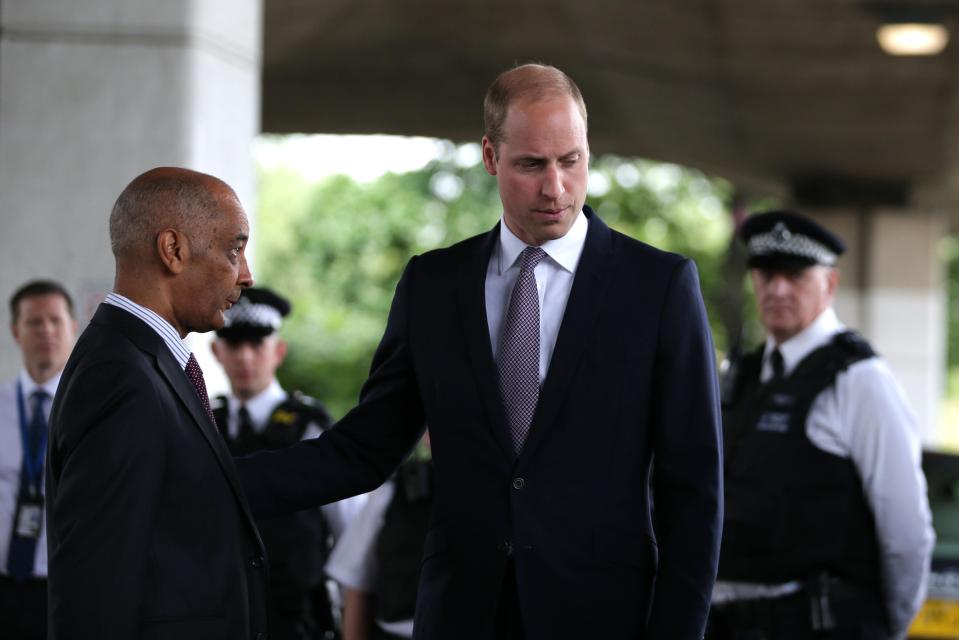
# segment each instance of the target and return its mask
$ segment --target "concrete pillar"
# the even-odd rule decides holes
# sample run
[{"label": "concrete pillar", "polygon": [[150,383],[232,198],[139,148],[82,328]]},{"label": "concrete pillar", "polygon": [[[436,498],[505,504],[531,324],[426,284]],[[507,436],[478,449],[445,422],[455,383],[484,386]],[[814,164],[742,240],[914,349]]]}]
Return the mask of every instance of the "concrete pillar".
[{"label": "concrete pillar", "polygon": [[948,230],[945,218],[934,211],[877,208],[869,210],[835,210],[814,212],[814,217],[843,237],[848,245],[848,251],[839,264],[841,279],[835,307],[839,316],[848,326],[858,329],[887,360],[915,410],[923,441],[929,444],[941,443],[944,434],[939,432],[938,409],[945,387],[946,343],[946,303],[945,270],[939,256],[939,243]]},{"label": "concrete pillar", "polygon": [[[255,175],[249,146],[259,129],[259,106],[262,0],[13,0],[0,4],[0,213],[2,217],[0,295],[4,302],[0,318],[8,326],[7,298],[22,281],[37,277],[51,277],[63,282],[76,295],[82,325],[112,285],[113,262],[108,243],[107,221],[112,202],[131,178],[154,165],[180,165],[218,175],[234,187],[252,217]],[[7,378],[19,368],[19,354],[10,338],[0,338],[0,377]],[[219,369],[211,363],[203,368],[214,376]],[[208,355],[205,345],[195,349],[199,357]],[[222,387],[222,381],[210,380],[212,389]]]}]

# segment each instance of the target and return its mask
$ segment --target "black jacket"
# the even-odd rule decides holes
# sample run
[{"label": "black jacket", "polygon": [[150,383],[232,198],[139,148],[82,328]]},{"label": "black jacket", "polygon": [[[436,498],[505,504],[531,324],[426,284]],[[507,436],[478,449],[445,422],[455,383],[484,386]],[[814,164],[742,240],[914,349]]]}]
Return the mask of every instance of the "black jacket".
[{"label": "black jacket", "polygon": [[518,458],[513,453],[499,391],[485,312],[485,275],[499,229],[411,260],[396,290],[388,323],[357,407],[325,435],[282,452],[257,454],[237,463],[255,513],[291,510],[372,489],[386,479],[429,424],[435,472],[434,507],[424,552],[414,632],[419,640],[490,638],[507,560],[513,558],[526,636],[532,640],[576,638],[685,640],[701,638],[716,570],[721,524],[721,473],[720,418],[713,349],[694,264],[612,231],[588,209],[589,229],[547,375],[525,446]]},{"label": "black jacket", "polygon": [[103,303],[79,339],[63,373],[52,411],[46,476],[49,564],[49,627],[51,640],[86,638],[102,640],[159,639],[182,640],[241,640],[266,634],[266,575],[265,554],[225,444],[204,410],[193,385],[160,338],[148,325],[126,311]]}]

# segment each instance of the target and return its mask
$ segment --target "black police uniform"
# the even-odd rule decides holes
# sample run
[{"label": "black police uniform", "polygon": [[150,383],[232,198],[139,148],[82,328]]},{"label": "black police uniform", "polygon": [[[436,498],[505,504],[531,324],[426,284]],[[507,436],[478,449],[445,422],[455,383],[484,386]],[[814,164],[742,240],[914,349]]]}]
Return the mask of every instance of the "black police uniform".
[{"label": "black police uniform", "polygon": [[[780,374],[765,383],[760,382],[763,348],[730,365],[722,381],[723,399],[725,512],[718,580],[757,585],[801,584],[799,591],[776,597],[737,600],[713,606],[708,623],[707,640],[879,639],[888,637],[881,586],[880,555],[873,515],[863,493],[861,477],[851,460],[820,449],[807,437],[806,422],[815,399],[854,363],[875,356],[871,347],[856,333],[845,331],[804,357],[787,377]],[[793,212],[777,211],[750,217],[740,232],[749,249],[749,267],[779,271],[798,271],[816,264],[833,265],[845,248],[841,239],[811,220]]]},{"label": "black police uniform", "polygon": [[806,421],[816,396],[835,382],[836,376],[854,363],[875,355],[869,345],[854,332],[844,332],[803,359],[789,376],[763,384],[759,381],[763,354],[762,348],[739,361],[733,384],[726,383],[723,404],[726,509],[718,579],[769,585],[800,581],[805,588],[794,596],[737,603],[717,607],[711,617],[709,638],[739,638],[746,629],[763,629],[798,638],[885,638],[878,547],[872,513],[863,495],[861,478],[850,460],[819,449],[807,438]]},{"label": "black police uniform", "polygon": [[[395,488],[392,499],[384,514],[383,525],[379,533],[375,550],[379,570],[374,603],[374,616],[377,621],[396,622],[413,619],[424,544],[429,525],[432,506],[432,460],[411,459],[400,466],[394,478]],[[372,639],[397,637],[385,633],[374,624]]]},{"label": "black police uniform", "polygon": [[[329,529],[320,509],[312,509],[294,514],[256,521],[269,557],[271,566],[270,588],[271,594],[271,638],[275,640],[309,640],[335,638],[336,632],[331,604],[326,590],[324,567],[331,545]],[[213,411],[217,424],[235,457],[258,451],[286,447],[300,441],[310,423],[323,430],[331,426],[330,416],[319,402],[295,392],[272,411],[268,423],[261,432],[250,434],[238,434],[236,438],[230,438],[228,428],[229,407],[225,395],[214,398]]]}]

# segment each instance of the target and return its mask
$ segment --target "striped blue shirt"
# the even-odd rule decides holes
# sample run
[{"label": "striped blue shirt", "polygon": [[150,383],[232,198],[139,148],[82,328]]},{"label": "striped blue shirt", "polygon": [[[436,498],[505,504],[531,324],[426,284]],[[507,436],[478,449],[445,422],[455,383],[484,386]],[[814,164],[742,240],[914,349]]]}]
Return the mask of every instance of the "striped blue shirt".
[{"label": "striped blue shirt", "polygon": [[104,303],[120,308],[130,313],[144,322],[158,334],[167,346],[173,356],[182,368],[185,369],[191,353],[180,338],[178,333],[170,323],[153,311],[136,303],[117,293],[111,293],[105,298]]}]

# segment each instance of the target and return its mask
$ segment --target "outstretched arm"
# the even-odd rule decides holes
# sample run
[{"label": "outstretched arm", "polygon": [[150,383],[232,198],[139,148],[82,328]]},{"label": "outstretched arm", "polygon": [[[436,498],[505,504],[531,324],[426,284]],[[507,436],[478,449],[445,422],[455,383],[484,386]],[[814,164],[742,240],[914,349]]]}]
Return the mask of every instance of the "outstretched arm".
[{"label": "outstretched arm", "polygon": [[409,300],[414,281],[416,257],[408,264],[395,293],[385,333],[374,355],[370,375],[363,387],[358,406],[320,437],[302,442],[289,448],[259,453],[236,460],[236,465],[254,515],[258,518],[292,512],[341,499],[374,489],[385,481],[418,441],[425,428],[423,409],[409,342]]}]

